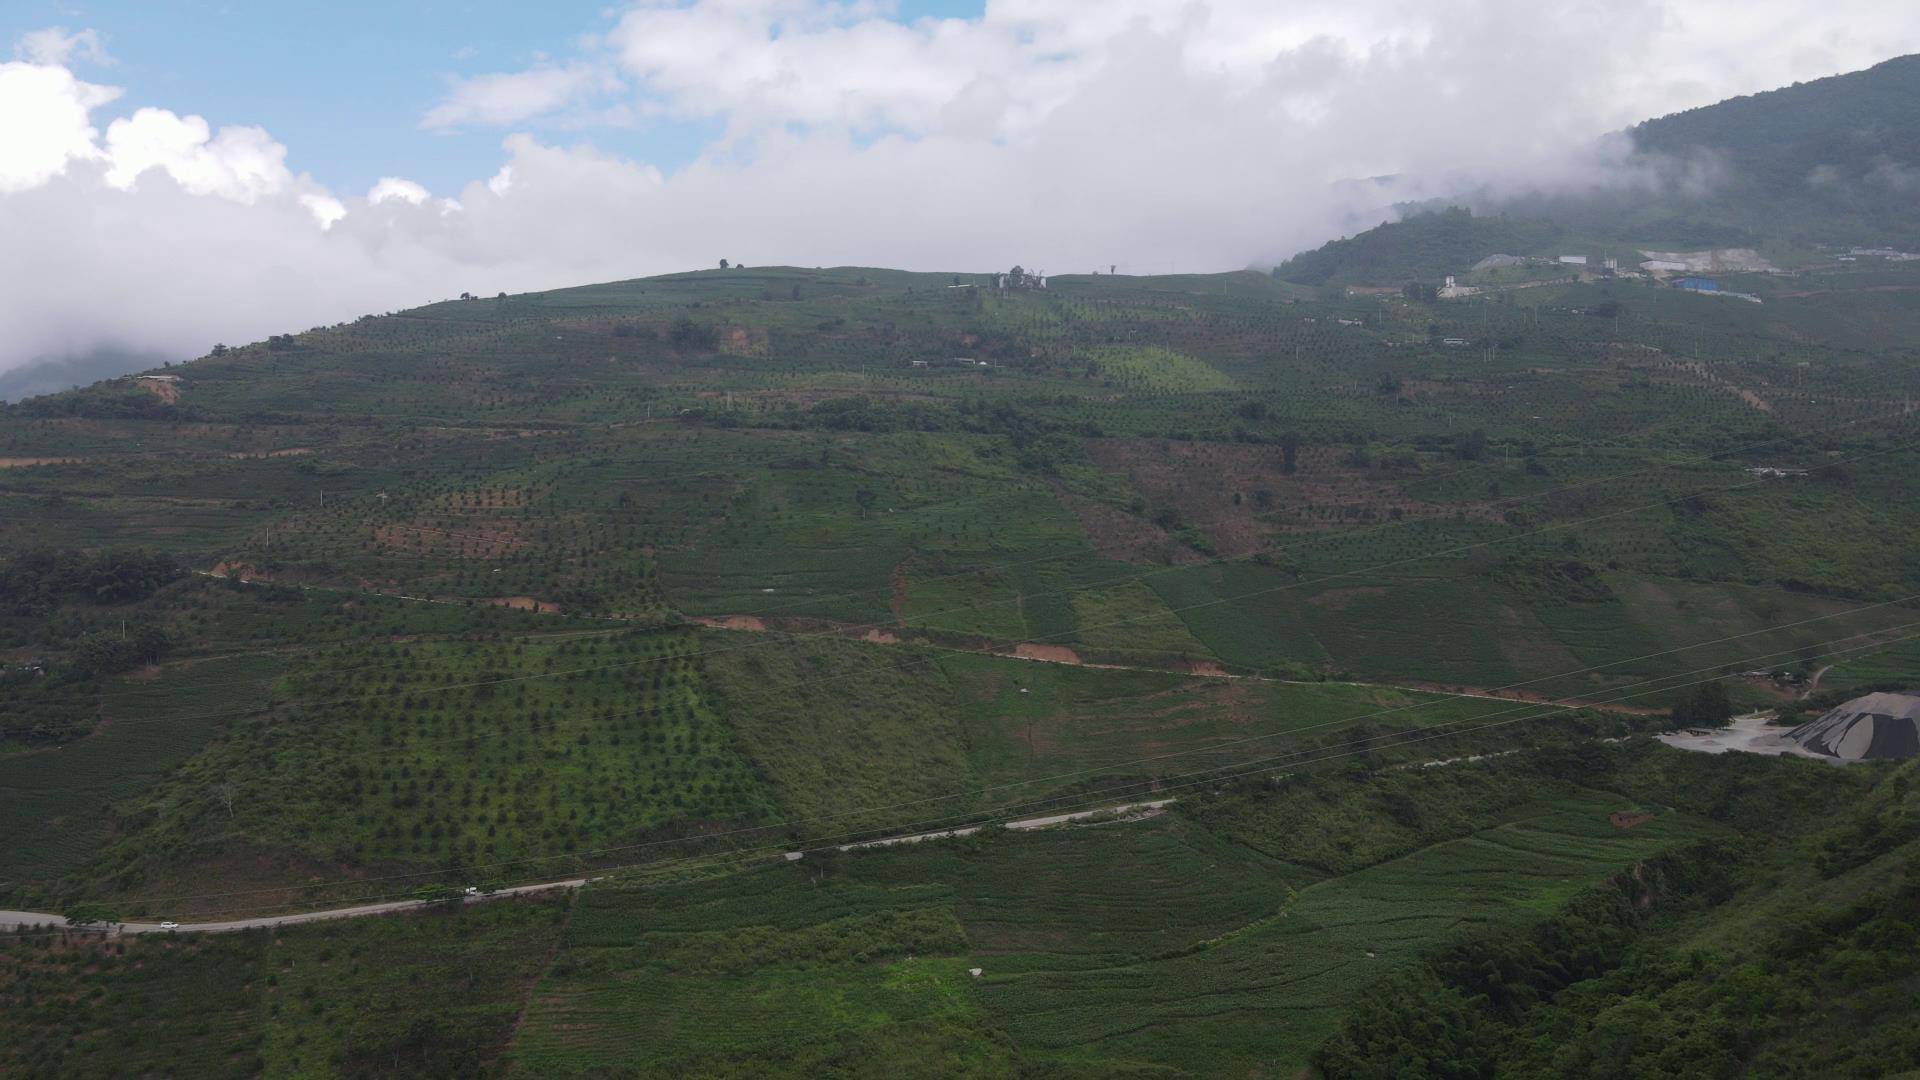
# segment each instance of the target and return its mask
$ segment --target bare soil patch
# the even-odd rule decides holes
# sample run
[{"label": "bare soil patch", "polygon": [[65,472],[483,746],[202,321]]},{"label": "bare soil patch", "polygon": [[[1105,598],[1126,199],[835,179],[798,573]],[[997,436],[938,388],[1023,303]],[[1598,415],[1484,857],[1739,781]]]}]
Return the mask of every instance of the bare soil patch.
[{"label": "bare soil patch", "polygon": [[1500,521],[1500,510],[1488,502],[1433,503],[1409,497],[1393,474],[1348,463],[1345,448],[1299,446],[1291,473],[1283,447],[1270,445],[1191,443],[1151,439],[1094,439],[1087,442],[1089,455],[1103,469],[1123,476],[1148,502],[1150,516],[1173,510],[1184,523],[1205,535],[1223,557],[1240,558],[1265,549],[1274,535],[1406,519],[1462,517],[1472,520]]},{"label": "bare soil patch", "polygon": [[0,469],[75,463],[81,462],[86,459],[75,457],[0,457]]},{"label": "bare soil patch", "polygon": [[373,539],[382,549],[416,553],[430,552],[437,556],[478,560],[490,560],[531,543],[517,534],[522,530],[520,524],[502,519],[449,522],[430,516],[413,520],[421,524],[403,523],[373,526]]},{"label": "bare soil patch", "polygon": [[896,622],[903,618],[904,608],[908,598],[907,561],[904,560],[892,567],[889,575],[890,595],[889,605],[891,613]]},{"label": "bare soil patch", "polygon": [[1189,564],[1206,560],[1206,556],[1174,537],[1162,528],[1143,518],[1097,501],[1057,490],[1060,501],[1072,512],[1097,552],[1104,557],[1137,565]]},{"label": "bare soil patch", "polygon": [[155,396],[166,404],[176,404],[181,397],[178,385],[174,382],[155,379],[142,378],[135,380],[136,384]]},{"label": "bare soil patch", "polygon": [[1063,646],[1034,643],[1019,643],[1012,654],[1018,658],[1075,665],[1082,665],[1084,661],[1075,650]]},{"label": "bare soil patch", "polygon": [[559,604],[527,596],[485,598],[484,602],[491,605],[526,611],[532,611],[545,614],[560,614],[562,609]]},{"label": "bare soil patch", "polygon": [[688,616],[689,621],[700,625],[727,630],[760,632],[768,629],[766,621],[759,616],[747,615],[727,615],[723,616]]}]

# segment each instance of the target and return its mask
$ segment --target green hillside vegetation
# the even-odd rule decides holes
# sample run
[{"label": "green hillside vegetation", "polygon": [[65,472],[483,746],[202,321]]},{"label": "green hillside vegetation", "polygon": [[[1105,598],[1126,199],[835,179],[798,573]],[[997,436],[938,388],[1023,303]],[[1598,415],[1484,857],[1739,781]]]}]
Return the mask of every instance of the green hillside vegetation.
[{"label": "green hillside vegetation", "polygon": [[1528,1076],[1729,1076],[1886,1075],[1909,1069],[1920,1050],[1902,1017],[1911,1009],[1920,914],[1913,871],[1912,766],[1879,779],[1871,796],[1792,830],[1792,838],[1739,861],[1709,847],[1675,854],[1585,894],[1525,938],[1470,939],[1434,954],[1419,967],[1372,990],[1315,1060],[1327,1076],[1391,1076],[1413,1071]]},{"label": "green hillside vegetation", "polygon": [[1412,215],[1294,256],[1274,270],[1275,276],[1294,283],[1308,285],[1393,284],[1409,281],[1436,282],[1448,274],[1461,274],[1486,257],[1495,254],[1550,255],[1559,247],[1568,247],[1568,253],[1585,254],[1586,246],[1572,247],[1569,231],[1550,222],[1502,216],[1478,216],[1464,208],[1455,207]]},{"label": "green hillside vegetation", "polygon": [[[1451,199],[1402,208],[1403,218],[1295,255],[1274,270],[1274,276],[1299,285],[1397,285],[1409,281],[1436,284],[1448,274],[1461,276],[1486,255],[1614,254],[1627,266],[1640,261],[1636,249],[1691,250],[1720,247],[1757,247],[1804,260],[1845,245],[1920,251],[1920,218],[1914,198],[1920,165],[1920,56],[1906,56],[1867,69],[1737,98],[1643,122],[1621,134],[1624,157],[1591,166],[1590,183],[1572,194],[1551,191],[1521,194],[1462,191]],[[1514,277],[1498,275],[1473,284],[1510,284]]]},{"label": "green hillside vegetation", "polygon": [[[417,899],[418,911],[214,936],[25,931],[0,943],[0,1073],[8,1075],[1408,1075],[1824,1075],[1912,1069],[1911,775],[1899,768],[1681,752],[1645,735],[1756,708],[1806,716],[1864,687],[1920,686],[1918,447],[1920,266],[1878,259],[1814,264],[1813,240],[1783,229],[1795,273],[1723,276],[1759,304],[1597,274],[1526,269],[1461,303],[1419,289],[1489,253],[1614,255],[1734,220],[1651,203],[1612,231],[1568,217],[1432,212],[1304,255],[1275,275],[1063,275],[1002,291],[989,275],[798,267],[730,268],[432,305],[216,350],[155,380],[120,379],[0,407],[0,908],[191,921]],[[1747,108],[1846,109],[1846,83]],[[462,890],[581,880],[585,887],[463,903]],[[964,827],[969,835],[848,849],[842,845]],[[1721,124],[1730,155],[1756,143],[1746,119]],[[1790,154],[1817,153],[1795,119]]]},{"label": "green hillside vegetation", "polygon": [[[176,368],[173,400],[124,381],[18,404],[0,415],[6,705],[8,816],[31,835],[5,888],[19,903],[150,902],[192,879],[244,881],[261,907],[318,900],[303,884],[501,864],[509,880],[704,850],[716,832],[751,842],[910,826],[928,806],[953,814],[1121,795],[1194,772],[1289,749],[1293,735],[1401,704],[1391,686],[1504,687],[1660,710],[1683,679],[1749,669],[1814,671],[1829,650],[1901,645],[1920,581],[1907,419],[1881,411],[1916,392],[1898,322],[1834,318],[1826,297],[1872,296],[1903,270],[1836,271],[1813,296],[1745,306],[1608,283],[1545,286],[1490,305],[1306,299],[1264,277],[1057,277],[1042,291],[949,290],[952,275],[782,268],[716,271],[436,306],[249,345]],[[1462,698],[1432,697],[1393,717],[1412,730],[1462,715]],[[1384,684],[1330,695],[1219,675]],[[1772,683],[1736,683],[1743,707],[1780,700]],[[1806,475],[1754,477],[1753,465],[1803,467]]]},{"label": "green hillside vegetation", "polygon": [[1901,247],[1920,247],[1920,221],[1914,213],[1912,186],[1920,150],[1920,55],[1886,61],[1864,71],[1810,81],[1644,122],[1629,131],[1639,156],[1682,163],[1701,161],[1720,179],[1703,198],[1670,197],[1674,213],[1772,239]]},{"label": "green hillside vegetation", "polygon": [[[1901,1016],[1919,916],[1903,866],[1912,845],[1909,769],[1834,770],[1814,762],[1746,757],[1717,759],[1638,742],[1584,746],[1432,768],[1331,769],[1239,784],[1156,819],[748,864],[717,876],[596,883],[568,901],[515,901],[237,935],[102,941],[83,935],[19,934],[0,945],[0,1065],[78,1075],[101,1063],[222,1072],[497,1072],[512,1075],[813,1075],[823,1071],[1098,1075],[1293,1072],[1313,1064],[1331,1076],[1492,1067],[1544,1074],[1788,1075],[1909,1060]],[[1624,830],[1607,819],[1623,807],[1653,814]],[[1816,1038],[1833,1021],[1862,1037]]]}]

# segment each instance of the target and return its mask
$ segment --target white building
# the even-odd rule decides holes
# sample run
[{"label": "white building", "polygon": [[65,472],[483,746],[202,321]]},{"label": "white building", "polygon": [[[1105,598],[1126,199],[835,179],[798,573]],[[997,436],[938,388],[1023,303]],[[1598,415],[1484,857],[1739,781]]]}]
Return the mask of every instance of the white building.
[{"label": "white building", "polygon": [[1563,265],[1578,266],[1586,266],[1588,262],[1587,256],[1575,255],[1562,255],[1558,257],[1557,262]]}]

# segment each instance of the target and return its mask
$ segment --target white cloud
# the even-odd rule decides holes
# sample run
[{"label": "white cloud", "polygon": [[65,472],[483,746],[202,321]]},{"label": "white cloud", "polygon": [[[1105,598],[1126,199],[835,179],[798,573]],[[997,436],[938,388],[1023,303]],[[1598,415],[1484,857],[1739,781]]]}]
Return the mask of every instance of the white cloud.
[{"label": "white cloud", "polygon": [[115,99],[117,90],[80,81],[62,67],[8,61],[0,64],[0,195],[36,187],[62,174],[71,161],[98,158],[97,133],[90,120],[89,112]]},{"label": "white cloud", "polygon": [[609,73],[586,63],[561,66],[544,65],[520,72],[489,74],[454,80],[445,99],[428,111],[421,122],[424,129],[445,130],[471,126],[507,126],[562,109],[594,93],[604,93],[618,87],[618,81]]},{"label": "white cloud", "polygon": [[298,196],[298,202],[310,212],[323,231],[331,228],[348,214],[346,206],[338,199],[328,195],[313,193],[305,193]]},{"label": "white cloud", "polygon": [[[1422,0],[1211,0],[1177,4],[1159,0],[995,0],[979,19],[925,19],[906,24],[874,16],[872,5],[828,0],[709,0],[685,5],[643,3],[624,14],[604,44],[638,86],[644,105],[669,115],[725,118],[736,135],[781,124],[831,125],[869,132],[936,133],[961,119],[964,129],[1018,138],[1051,112],[1078,99],[1134,34],[1145,32],[1178,43],[1164,61],[1218,85],[1221,105],[1271,106],[1293,120],[1330,119],[1323,98],[1385,69],[1422,69],[1430,77],[1416,92],[1455,100],[1498,126],[1514,111],[1556,108],[1577,138],[1673,110],[1863,66],[1920,45],[1920,12],[1874,0],[1632,0],[1543,4],[1506,0],[1437,4]],[[1419,114],[1419,100],[1382,103]],[[1156,81],[1165,71],[1141,71],[1142,82]],[[1294,85],[1276,86],[1277,72]]]},{"label": "white cloud", "polygon": [[285,164],[286,148],[259,127],[227,126],[212,134],[207,121],[197,115],[181,116],[166,110],[146,107],[111,123],[106,133],[107,183],[120,188],[132,188],[149,170],[162,170],[193,195],[217,195],[246,203],[286,190],[294,179]]},{"label": "white cloud", "polygon": [[427,201],[430,197],[428,190],[416,182],[398,177],[381,177],[366,195],[368,204],[378,204],[385,201],[394,200],[417,206]]},{"label": "white cloud", "polygon": [[34,64],[50,66],[65,66],[75,59],[102,65],[111,65],[113,61],[106,51],[97,32],[91,29],[70,32],[63,27],[56,26],[24,34],[15,45],[16,55]]},{"label": "white cloud", "polygon": [[[100,116],[117,91],[81,81],[43,49],[0,72],[0,367],[106,340],[182,353],[453,295],[552,287],[709,265],[722,255],[749,263],[876,264],[925,269],[983,269],[1018,262],[1060,273],[1118,262],[1138,271],[1231,269],[1377,223],[1387,202],[1464,183],[1569,182],[1598,160],[1592,137],[1633,120],[1920,50],[1920,13],[1862,0],[1576,0],[1558,5],[1499,0],[1268,1],[994,0],[979,20],[885,21],[869,5],[793,0],[702,0],[632,8],[577,56],[457,83],[422,123],[429,128],[517,125],[539,116],[548,132],[634,115],[717,119],[726,137],[674,173],[593,147],[504,132],[500,167],[446,199],[401,176],[383,177],[362,196],[331,193],[288,168],[288,149],[260,127],[220,127],[158,107]],[[1687,163],[1663,182],[1711,183],[1709,161]],[[1911,174],[1890,167],[1873,182],[1904,185]]]}]

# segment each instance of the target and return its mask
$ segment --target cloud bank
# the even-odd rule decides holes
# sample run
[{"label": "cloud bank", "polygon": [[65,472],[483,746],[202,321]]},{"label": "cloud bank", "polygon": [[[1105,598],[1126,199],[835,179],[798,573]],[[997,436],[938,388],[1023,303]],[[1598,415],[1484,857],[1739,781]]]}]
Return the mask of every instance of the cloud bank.
[{"label": "cloud bank", "polygon": [[[1588,177],[1606,151],[1594,137],[1644,117],[1861,66],[1920,47],[1920,14],[1877,2],[1615,0],[1545,5],[1514,0],[1170,3],[995,0],[981,18],[896,21],[863,0],[700,0],[632,6],[567,57],[450,84],[442,101],[420,103],[421,153],[431,154],[434,129],[500,129],[501,167],[453,192],[432,192],[402,176],[383,177],[363,195],[328,190],[288,164],[299,156],[259,125],[220,126],[145,103],[108,120],[121,92],[75,73],[109,61],[97,34],[54,29],[27,36],[0,74],[0,369],[107,344],[191,357],[210,347],[455,295],[546,288],[710,265],[723,256],[748,263],[873,264],[925,269],[986,269],[1016,262],[1064,273],[1117,263],[1136,272],[1234,269],[1377,223],[1385,203],[1463,182],[1520,188]],[[595,147],[595,126],[681,120],[716,123],[721,133],[696,159],[669,172]],[[562,146],[511,130],[537,118],[558,119],[581,137]],[[1350,182],[1389,174],[1397,186]]]}]

